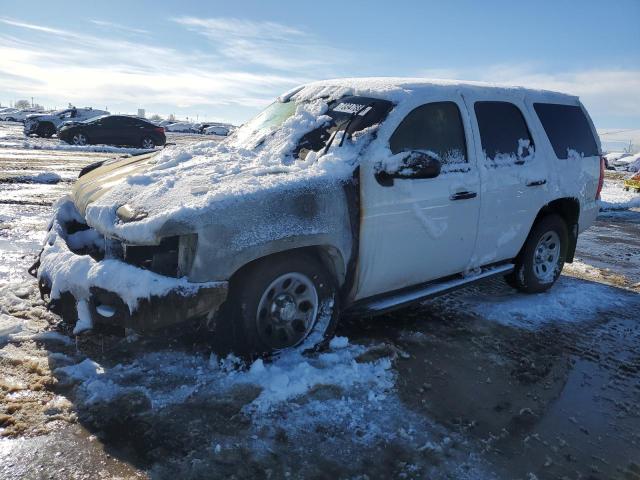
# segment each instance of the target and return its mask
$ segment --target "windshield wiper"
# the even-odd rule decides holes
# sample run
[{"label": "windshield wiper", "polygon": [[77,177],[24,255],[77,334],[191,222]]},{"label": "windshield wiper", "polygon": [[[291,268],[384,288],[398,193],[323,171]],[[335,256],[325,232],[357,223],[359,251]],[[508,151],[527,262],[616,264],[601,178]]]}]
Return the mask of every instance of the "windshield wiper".
[{"label": "windshield wiper", "polygon": [[344,134],[339,144],[339,148],[343,145],[347,132],[353,121],[361,112],[374,105],[374,103],[372,102],[363,106],[359,109],[351,114],[348,120],[335,130],[324,149],[323,154],[326,154],[328,150],[332,144],[338,132],[338,131],[342,130],[342,126],[344,126]]}]

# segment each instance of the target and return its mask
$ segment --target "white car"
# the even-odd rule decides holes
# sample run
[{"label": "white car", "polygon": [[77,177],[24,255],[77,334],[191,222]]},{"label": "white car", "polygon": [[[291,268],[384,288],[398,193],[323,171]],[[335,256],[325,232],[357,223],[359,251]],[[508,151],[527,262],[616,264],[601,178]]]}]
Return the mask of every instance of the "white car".
[{"label": "white car", "polygon": [[207,135],[229,136],[230,130],[228,127],[213,125],[215,126],[210,126],[204,129],[203,133]]},{"label": "white car", "polygon": [[640,158],[640,154],[637,153],[635,154],[628,153],[616,159],[609,163],[614,167],[619,170],[627,170],[629,166],[635,163],[638,158]]},{"label": "white car", "polygon": [[177,122],[164,126],[166,132],[183,133],[199,133],[197,125],[189,122]]},{"label": "white car", "polygon": [[636,153],[624,158],[625,162],[620,166],[624,168],[630,172],[636,172],[640,171],[640,153]]},{"label": "white car", "polygon": [[51,137],[64,124],[72,122],[81,122],[98,116],[109,115],[109,112],[101,110],[94,109],[90,107],[80,108],[71,107],[67,109],[61,110],[47,114],[38,114],[30,115],[25,119],[24,126],[24,133],[28,136],[34,134],[40,137]]},{"label": "white car", "polygon": [[[595,129],[579,98],[571,95],[513,87],[422,80],[385,78],[332,80],[305,85],[282,96],[222,143],[204,142],[86,168],[69,197],[59,202],[39,262],[34,265],[44,297],[49,295],[58,311],[78,311],[68,317],[76,332],[115,326],[145,332],[186,321],[202,322],[228,341],[230,349],[249,354],[273,352],[296,346],[312,347],[330,338],[342,314],[371,315],[395,309],[495,275],[505,275],[510,286],[532,294],[549,289],[558,278],[565,262],[573,262],[578,235],[594,223],[605,170]],[[81,229],[87,244],[78,240]]]},{"label": "white car", "polygon": [[33,107],[35,108],[20,109],[22,110],[14,109],[9,109],[9,111],[5,111],[0,114],[0,120],[18,122],[24,122],[26,118],[30,115],[35,114],[40,114],[44,112],[43,107]]}]

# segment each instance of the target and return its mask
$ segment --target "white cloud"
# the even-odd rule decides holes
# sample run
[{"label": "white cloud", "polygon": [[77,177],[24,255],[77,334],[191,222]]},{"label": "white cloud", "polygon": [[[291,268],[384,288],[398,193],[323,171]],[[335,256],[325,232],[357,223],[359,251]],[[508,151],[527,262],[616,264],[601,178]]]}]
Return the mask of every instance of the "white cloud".
[{"label": "white cloud", "polygon": [[[295,85],[310,80],[308,69],[301,69],[301,65],[320,66],[323,62],[303,59],[305,55],[310,58],[314,49],[331,51],[297,29],[268,22],[243,22],[238,20],[206,19],[207,28],[225,32],[226,41],[213,44],[203,53],[203,49],[188,51],[159,46],[141,39],[129,40],[115,34],[107,36],[80,33],[1,17],[0,23],[16,28],[18,35],[0,35],[0,83],[12,96],[37,97],[40,101],[60,105],[68,103],[103,105],[130,105],[132,111],[138,106],[152,106],[171,112],[173,106],[202,112],[208,108],[212,116],[220,118],[219,107],[237,106],[245,109],[240,115],[247,116],[247,108],[254,110],[267,104],[272,98]],[[179,24],[199,29],[199,24],[183,18]],[[208,29],[207,38],[218,38]],[[294,45],[307,47],[306,54]],[[231,120],[240,121],[246,118],[226,117]],[[291,44],[286,43],[291,36],[296,38]],[[280,48],[269,48],[281,42]]]},{"label": "white cloud", "polygon": [[299,29],[274,22],[258,22],[234,18],[212,18],[178,17],[174,21],[206,37],[219,53],[235,62],[247,65],[257,65],[273,69],[292,71],[308,71],[312,69],[325,69],[347,61],[345,53],[324,44],[311,35]]},{"label": "white cloud", "polygon": [[96,19],[91,19],[90,22],[95,25],[109,31],[114,31],[112,30],[121,31],[127,33],[139,34],[144,35],[150,33],[148,30],[131,27],[120,24],[113,22]]},{"label": "white cloud", "polygon": [[[558,91],[579,96],[593,117],[627,117],[638,118],[640,110],[640,70],[611,69],[605,68],[566,72],[558,71],[541,73],[545,70],[542,66],[524,65],[508,65],[504,64],[472,69],[450,70],[446,71],[447,77],[513,85]],[[425,70],[420,73],[427,77],[441,77],[442,70]]]}]

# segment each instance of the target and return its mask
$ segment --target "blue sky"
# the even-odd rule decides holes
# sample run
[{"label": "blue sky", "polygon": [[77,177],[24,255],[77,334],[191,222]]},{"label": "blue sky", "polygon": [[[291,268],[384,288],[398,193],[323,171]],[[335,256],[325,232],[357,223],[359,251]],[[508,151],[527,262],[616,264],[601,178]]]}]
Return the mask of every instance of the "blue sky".
[{"label": "blue sky", "polygon": [[640,1],[547,1],[533,2],[482,1],[306,2],[298,1],[176,2],[156,1],[60,2],[0,1],[0,101],[3,105],[20,98],[32,97],[44,106],[89,105],[108,108],[114,112],[132,112],[143,107],[147,112],[242,123],[280,93],[302,82],[340,76],[420,76],[488,81],[554,89],[580,95],[600,128],[640,128]]}]

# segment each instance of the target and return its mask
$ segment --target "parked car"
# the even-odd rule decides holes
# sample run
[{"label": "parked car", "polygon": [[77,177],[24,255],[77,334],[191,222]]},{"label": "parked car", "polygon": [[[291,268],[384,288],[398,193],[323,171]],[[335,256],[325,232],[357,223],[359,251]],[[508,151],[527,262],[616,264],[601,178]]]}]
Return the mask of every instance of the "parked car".
[{"label": "parked car", "polygon": [[[598,137],[589,116],[577,97],[553,92],[472,84],[393,79],[349,79],[312,83],[287,93],[217,146],[206,143],[90,166],[74,185],[72,196],[59,203],[36,271],[43,296],[50,296],[57,311],[66,312],[76,331],[118,326],[144,333],[188,321],[203,323],[228,341],[229,347],[243,354],[269,353],[296,346],[309,348],[330,339],[341,314],[368,316],[399,308],[499,274],[511,285],[524,293],[544,292],[558,279],[565,262],[572,262],[578,236],[595,221],[604,174]],[[86,230],[84,245],[77,231]]]},{"label": "parked car", "polygon": [[65,124],[77,123],[100,116],[109,115],[108,111],[94,109],[90,107],[78,108],[73,107],[67,109],[61,110],[48,114],[36,114],[28,115],[24,123],[24,133],[28,136],[34,134],[40,137],[48,138],[55,134],[60,127]]},{"label": "parked car", "polygon": [[166,140],[164,129],[138,117],[122,115],[105,115],[75,124],[63,126],[58,133],[58,137],[65,142],[76,145],[101,144],[137,147],[147,149],[151,149],[165,144]]},{"label": "parked car", "polygon": [[619,170],[630,171],[637,171],[638,167],[638,163],[640,159],[640,153],[636,153],[634,154],[629,154],[625,156],[614,161],[613,164],[614,167]]},{"label": "parked car", "polygon": [[40,114],[44,112],[44,109],[41,107],[32,107],[34,108],[20,109],[22,110],[15,109],[11,109],[0,114],[0,120],[7,121],[20,122],[24,122],[27,117],[32,114]]},{"label": "parked car", "polygon": [[230,130],[228,127],[216,125],[212,125],[214,126],[208,126],[201,132],[207,135],[229,136]]},{"label": "parked car", "polygon": [[188,122],[175,122],[164,127],[166,131],[170,132],[179,133],[200,133],[196,125],[196,124]]}]

